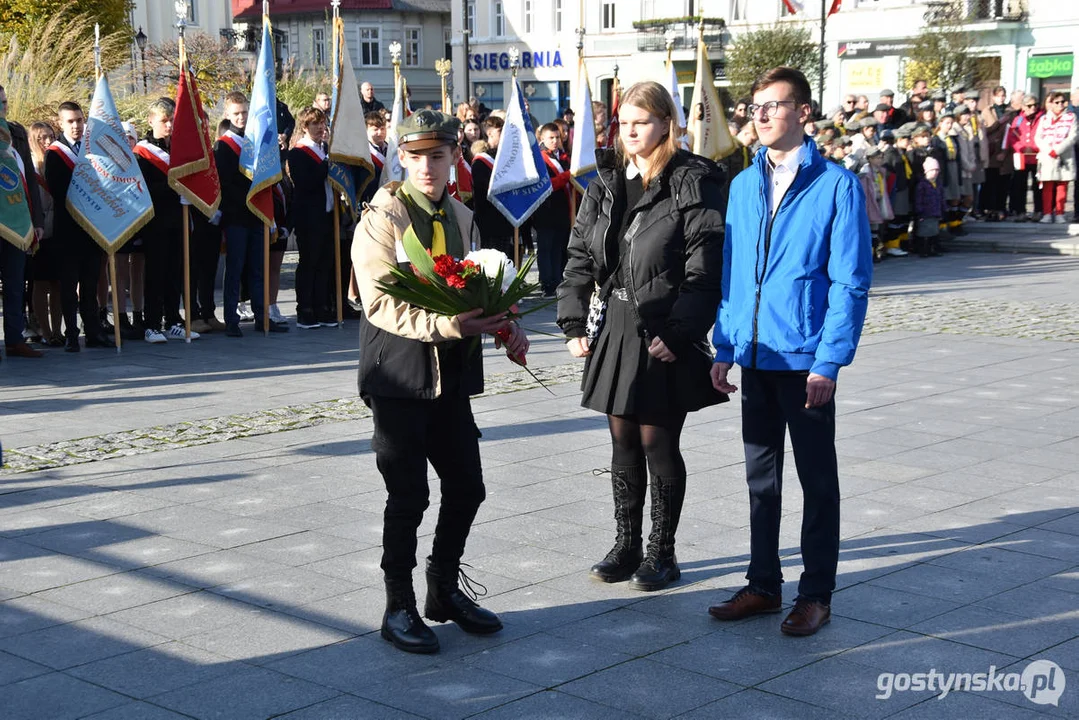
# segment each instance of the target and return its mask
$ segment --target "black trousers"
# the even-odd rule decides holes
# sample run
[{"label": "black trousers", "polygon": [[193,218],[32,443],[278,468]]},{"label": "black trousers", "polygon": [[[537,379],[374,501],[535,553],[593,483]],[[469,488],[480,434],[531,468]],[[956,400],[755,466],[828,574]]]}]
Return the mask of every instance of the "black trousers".
[{"label": "black trousers", "polygon": [[222,242],[222,235],[220,227],[211,225],[206,217],[200,212],[194,210],[190,213],[193,220],[193,228],[190,238],[190,292],[192,312],[192,320],[197,319],[208,320],[215,316],[215,282]]},{"label": "black trousers", "polygon": [[478,433],[468,398],[454,395],[432,400],[419,400],[374,396],[366,398],[373,412],[374,428],[372,447],[388,493],[384,515],[382,568],[387,578],[407,579],[416,565],[417,531],[429,502],[429,492],[427,464],[429,460],[440,480],[442,497],[431,556],[436,563],[455,563],[462,557],[470,527],[485,496],[479,453]]},{"label": "black trousers", "polygon": [[742,368],[742,425],[751,516],[751,559],[747,577],[751,584],[772,592],[779,592],[782,580],[779,552],[779,540],[785,431],[789,429],[796,465],[804,499],[801,546],[804,568],[799,585],[799,596],[829,602],[835,586],[839,548],[840,520],[840,498],[835,447],[835,399],[821,407],[805,409],[807,373],[762,371]]},{"label": "black trousers", "polygon": [[544,292],[553,292],[561,281],[567,260],[569,231],[556,228],[545,228],[541,227],[534,230],[537,250],[537,261],[541,286]]},{"label": "black trousers", "polygon": [[1022,171],[1016,171],[1012,174],[1011,179],[1009,210],[1014,213],[1026,213],[1026,194],[1033,183],[1033,209],[1035,213],[1043,212],[1042,203],[1042,194],[1038,186],[1037,171],[1035,164]]},{"label": "black trousers", "polygon": [[181,321],[180,307],[183,282],[183,259],[182,228],[178,227],[160,231],[153,237],[144,237],[143,244],[145,260],[144,322],[145,328],[159,330],[166,329]]},{"label": "black trousers", "polygon": [[79,336],[78,320],[81,315],[84,332],[88,338],[101,333],[101,328],[98,315],[97,289],[104,252],[89,238],[80,238],[64,244],[64,249],[61,254],[61,303],[64,319],[66,336],[70,338]]},{"label": "black trousers", "polygon": [[295,275],[295,286],[298,318],[305,319],[329,320],[332,316],[331,299],[336,287],[334,276],[334,257],[332,215],[326,215],[325,221],[296,226],[295,230],[299,255],[299,259]]},{"label": "black trousers", "polygon": [[986,168],[986,179],[983,185],[979,201],[979,209],[988,212],[1004,212],[1006,208],[1010,181],[1010,175],[1001,173],[999,168]]}]

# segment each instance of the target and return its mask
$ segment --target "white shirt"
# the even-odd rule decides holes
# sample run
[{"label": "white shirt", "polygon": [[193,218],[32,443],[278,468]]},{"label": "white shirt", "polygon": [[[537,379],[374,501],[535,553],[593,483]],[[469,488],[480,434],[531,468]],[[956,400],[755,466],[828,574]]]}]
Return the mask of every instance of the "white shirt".
[{"label": "white shirt", "polygon": [[769,217],[769,224],[774,216],[785,194],[793,183],[802,158],[804,146],[799,146],[796,150],[790,153],[782,163],[774,165],[771,156],[766,154],[767,163],[768,183],[771,189],[771,193],[767,194]]}]

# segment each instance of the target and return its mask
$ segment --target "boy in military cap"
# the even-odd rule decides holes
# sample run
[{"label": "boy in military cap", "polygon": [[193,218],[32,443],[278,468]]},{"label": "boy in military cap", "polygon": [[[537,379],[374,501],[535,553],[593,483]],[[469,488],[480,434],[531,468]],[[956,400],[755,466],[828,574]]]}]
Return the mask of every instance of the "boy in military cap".
[{"label": "boy in military cap", "polygon": [[885,153],[886,163],[894,178],[894,184],[891,195],[892,207],[895,216],[889,225],[885,246],[886,253],[893,256],[899,255],[892,250],[906,251],[909,238],[909,229],[914,181],[914,170],[908,155],[911,148],[911,134],[917,125],[913,122],[907,122],[894,131],[895,143],[894,148]]},{"label": "boy in military cap", "polygon": [[435,314],[395,299],[379,289],[379,282],[392,283],[391,264],[409,265],[401,241],[410,229],[432,253],[462,257],[481,242],[471,211],[448,194],[447,185],[456,155],[459,120],[436,110],[419,110],[398,127],[399,157],[408,179],[381,187],[372,199],[356,231],[351,253],[364,313],[360,339],[359,393],[374,415],[372,447],[388,492],[384,516],[382,569],[385,577],[387,604],[381,628],[382,637],[407,652],[431,653],[439,650],[439,640],[418,614],[411,573],[416,564],[417,531],[428,503],[427,461],[440,477],[442,499],[431,552],[426,565],[427,591],[424,613],[430,621],[454,621],[466,632],[485,635],[503,627],[497,615],[481,608],[457,586],[461,559],[474,517],[485,497],[478,443],[479,432],[472,414],[469,397],[483,391],[482,353],[472,338],[509,329],[507,350],[514,355],[526,353],[529,343],[523,332],[503,315],[482,318],[479,308],[453,317]]}]

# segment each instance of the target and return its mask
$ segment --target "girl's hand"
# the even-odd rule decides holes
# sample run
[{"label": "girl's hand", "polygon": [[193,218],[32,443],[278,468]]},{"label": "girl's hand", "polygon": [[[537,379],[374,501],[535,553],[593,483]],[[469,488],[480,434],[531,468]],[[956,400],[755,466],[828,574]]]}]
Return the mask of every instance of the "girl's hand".
[{"label": "girl's hand", "polygon": [[589,346],[589,340],[585,337],[578,337],[576,338],[572,338],[568,341],[567,348],[572,356],[575,358],[579,358],[586,357],[591,354],[591,350]]}]

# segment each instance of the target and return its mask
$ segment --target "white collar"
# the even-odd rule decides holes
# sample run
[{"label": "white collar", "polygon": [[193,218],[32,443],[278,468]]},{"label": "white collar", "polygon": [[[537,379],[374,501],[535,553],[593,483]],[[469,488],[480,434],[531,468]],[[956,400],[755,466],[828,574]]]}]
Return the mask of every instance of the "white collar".
[{"label": "white collar", "polygon": [[768,166],[773,172],[781,168],[792,174],[796,173],[797,169],[801,162],[805,146],[801,145],[796,149],[787,155],[783,162],[776,164],[771,156],[766,153],[766,157]]},{"label": "white collar", "polygon": [[631,180],[641,175],[639,168],[635,164],[631,158],[627,164],[625,174],[627,180]]},{"label": "white collar", "polygon": [[296,141],[295,145],[301,145],[310,149],[315,153],[320,160],[326,160],[326,154],[320,145],[305,137],[303,137]]}]

